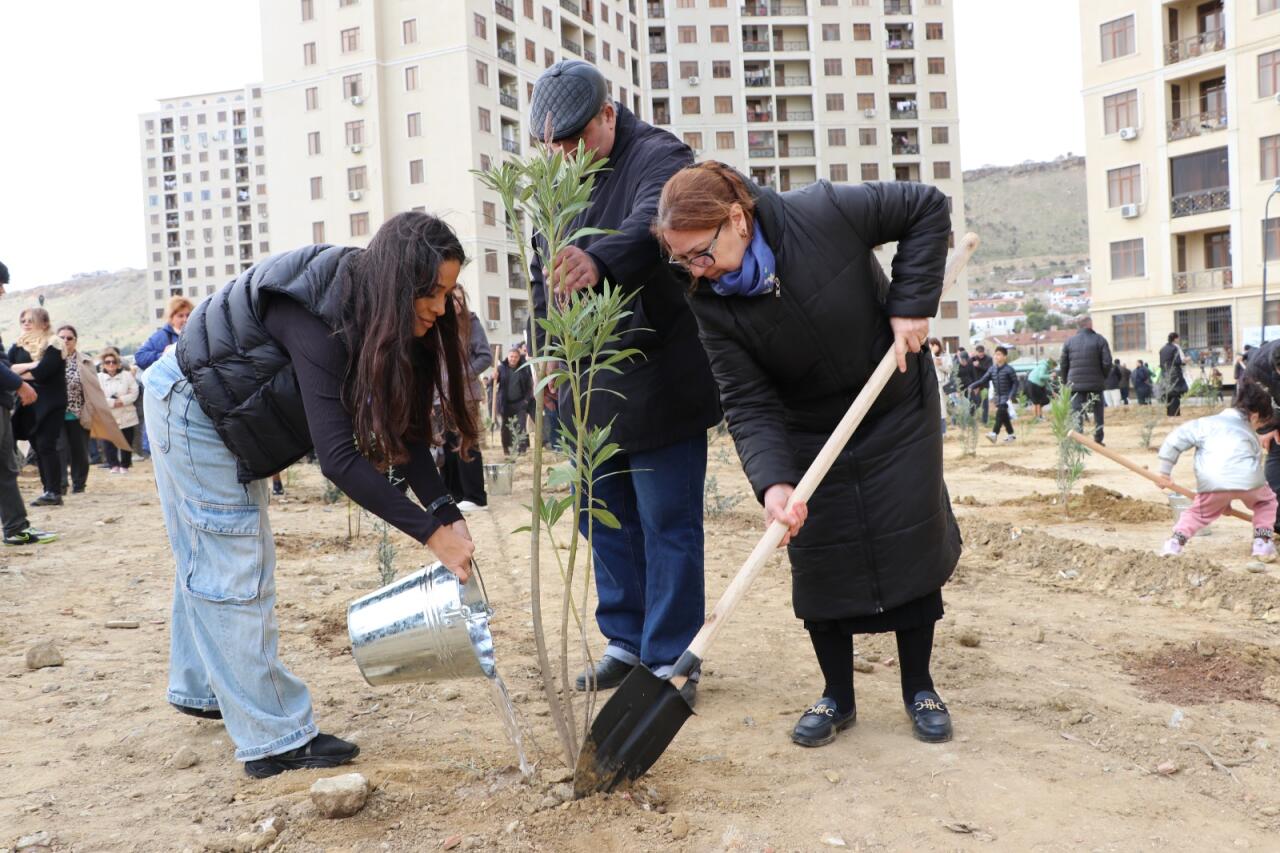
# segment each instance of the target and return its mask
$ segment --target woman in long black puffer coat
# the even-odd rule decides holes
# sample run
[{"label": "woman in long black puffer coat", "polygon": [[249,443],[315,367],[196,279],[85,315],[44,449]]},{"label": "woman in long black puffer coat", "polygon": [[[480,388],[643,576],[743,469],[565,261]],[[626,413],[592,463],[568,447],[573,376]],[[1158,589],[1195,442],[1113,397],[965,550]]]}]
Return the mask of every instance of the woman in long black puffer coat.
[{"label": "woman in long black puffer coat", "polygon": [[[941,418],[936,378],[930,359],[919,351],[940,299],[951,224],[946,196],[919,183],[817,184],[784,194],[759,188],[724,164],[705,162],[677,173],[664,188],[654,229],[672,261],[688,270],[694,283],[689,299],[720,390],[722,406],[746,473],[770,523],[776,518],[788,522],[794,610],[809,632],[826,682],[822,695],[801,717],[791,737],[803,746],[822,746],[855,721],[852,634],[896,632],[904,701],[917,738],[934,743],[951,739],[949,713],[934,689],[929,668],[935,623],[943,614],[941,589],[955,569],[962,543],[943,480]],[[890,346],[897,348],[899,367],[811,500],[788,513],[785,506],[801,477]],[[872,253],[874,246],[897,242],[890,282]]]},{"label": "woman in long black puffer coat", "polygon": [[29,441],[36,454],[43,492],[32,502],[32,506],[56,506],[64,504],[61,494],[61,461],[57,447],[58,438],[62,434],[67,404],[67,392],[62,340],[52,331],[49,313],[42,307],[25,308],[20,315],[21,333],[9,350],[8,355],[13,371],[29,382],[38,394],[35,404],[21,407],[14,416],[13,425],[15,438]]}]

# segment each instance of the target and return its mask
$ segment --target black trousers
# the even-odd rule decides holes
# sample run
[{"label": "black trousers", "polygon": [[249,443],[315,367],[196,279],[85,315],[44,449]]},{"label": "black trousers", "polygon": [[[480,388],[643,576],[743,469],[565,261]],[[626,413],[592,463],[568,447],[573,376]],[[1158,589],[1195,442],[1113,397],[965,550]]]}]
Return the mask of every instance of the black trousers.
[{"label": "black trousers", "polygon": [[459,451],[459,437],[456,433],[445,432],[441,473],[445,484],[455,501],[466,500],[481,506],[487,505],[487,495],[485,489],[482,457],[478,448],[472,448],[470,459],[463,459]]},{"label": "black trousers", "polygon": [[[505,454],[509,456],[517,452],[522,453],[528,449],[529,441],[527,430],[527,410],[521,406],[519,410],[501,415],[501,423],[502,445]],[[516,421],[517,427],[516,433],[512,429],[512,420]],[[517,431],[519,435],[519,446],[515,448]]]},{"label": "black trousers", "polygon": [[1014,428],[1007,404],[1001,404],[997,403],[995,409],[995,424],[993,429],[993,433],[999,435],[1002,425],[1009,435],[1014,435]]},{"label": "black trousers", "polygon": [[[1265,476],[1268,486],[1280,496],[1280,443],[1273,443],[1268,451],[1265,463]],[[1275,526],[1276,531],[1280,533],[1280,516],[1278,516]]]},{"label": "black trousers", "polygon": [[[112,442],[108,441],[103,443],[107,463],[111,468],[120,467],[127,469],[131,467],[132,451],[119,449]],[[127,442],[133,445],[136,431],[136,426],[120,428]]]},{"label": "black trousers", "polygon": [[1129,402],[1130,390],[1128,386],[1120,387],[1120,392],[1121,396],[1122,404],[1127,406]]},{"label": "black trousers", "polygon": [[1102,444],[1104,435],[1104,404],[1102,391],[1073,391],[1070,400],[1072,414],[1077,418],[1077,423],[1082,423],[1082,411],[1091,398],[1093,398],[1091,409],[1094,423],[1094,440]]},{"label": "black trousers", "polygon": [[90,465],[88,449],[89,433],[84,429],[79,420],[64,420],[64,440],[60,444],[61,451],[60,460],[60,490],[66,492],[69,484],[75,491],[81,491],[85,488]]},{"label": "black trousers", "polygon": [[1183,392],[1177,391],[1170,391],[1167,395],[1166,415],[1172,417],[1180,415],[1180,401]]},{"label": "black trousers", "polygon": [[58,442],[63,432],[63,409],[49,414],[39,423],[33,435],[29,436],[29,441],[36,458],[36,462],[44,492],[57,495],[61,490],[61,461],[58,451]]}]

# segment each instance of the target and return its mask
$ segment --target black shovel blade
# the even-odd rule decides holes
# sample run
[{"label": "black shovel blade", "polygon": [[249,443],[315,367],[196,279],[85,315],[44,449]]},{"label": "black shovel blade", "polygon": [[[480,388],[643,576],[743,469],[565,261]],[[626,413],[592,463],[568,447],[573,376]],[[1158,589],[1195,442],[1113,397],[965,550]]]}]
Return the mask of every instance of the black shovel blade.
[{"label": "black shovel blade", "polygon": [[592,725],[589,736],[580,753],[574,777],[575,796],[580,798],[595,793],[609,792],[618,785],[640,777],[658,760],[685,722],[694,712],[688,701],[674,685],[637,664],[601,709]]}]

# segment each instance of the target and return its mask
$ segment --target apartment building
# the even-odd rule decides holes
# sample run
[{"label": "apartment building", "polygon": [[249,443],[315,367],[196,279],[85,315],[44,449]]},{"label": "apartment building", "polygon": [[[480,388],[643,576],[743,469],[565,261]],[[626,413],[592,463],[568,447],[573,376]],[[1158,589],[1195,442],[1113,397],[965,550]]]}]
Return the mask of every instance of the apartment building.
[{"label": "apartment building", "polygon": [[640,18],[633,0],[272,0],[261,4],[264,66],[263,99],[273,160],[267,187],[276,201],[272,209],[273,236],[280,249],[313,242],[363,246],[383,221],[400,211],[418,209],[442,215],[457,232],[472,262],[464,268],[461,282],[494,343],[509,342],[523,333],[531,307],[527,275],[519,266],[515,236],[521,229],[505,224],[499,200],[469,173],[526,151],[530,132],[525,120],[534,82],[546,67],[561,59],[583,58],[599,65],[615,98],[639,110],[643,105],[640,71]]},{"label": "apartment building", "polygon": [[[952,201],[953,235],[965,233],[955,66],[952,0],[650,0],[645,7],[645,68],[651,120],[682,137],[704,159],[718,159],[737,168],[760,184],[782,190],[797,189],[824,177],[833,181],[923,181],[937,185]],[[970,341],[966,283],[963,278],[944,295],[934,330],[952,351]],[[890,244],[879,254],[886,267],[894,250]]]},{"label": "apartment building", "polygon": [[1170,332],[1178,331],[1184,347],[1195,359],[1228,364],[1245,343],[1258,341],[1263,311],[1264,244],[1271,289],[1265,307],[1268,340],[1280,335],[1280,197],[1271,206],[1271,218],[1265,216],[1266,201],[1280,188],[1280,0],[1175,0],[1082,0],[1083,88],[1086,127],[1088,202],[1095,327],[1110,337],[1114,353],[1125,360],[1154,358]]},{"label": "apartment building", "polygon": [[197,302],[269,252],[267,190],[261,89],[255,84],[239,89],[160,100],[158,110],[139,115],[148,265],[148,314],[159,320],[170,297],[183,295]]}]

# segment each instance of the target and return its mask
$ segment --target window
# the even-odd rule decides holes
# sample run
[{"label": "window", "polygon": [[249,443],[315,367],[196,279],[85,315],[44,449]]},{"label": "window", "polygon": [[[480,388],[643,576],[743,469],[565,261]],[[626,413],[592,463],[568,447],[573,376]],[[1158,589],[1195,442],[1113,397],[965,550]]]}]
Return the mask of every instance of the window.
[{"label": "window", "polygon": [[500,297],[487,297],[487,312],[486,310],[487,319],[491,321],[496,321],[500,319],[500,308],[501,302]]},{"label": "window", "polygon": [[477,13],[474,16],[474,33],[476,37],[483,39],[487,39],[487,22],[485,17]]},{"label": "window", "polygon": [[477,59],[475,68],[476,72],[476,81],[479,85],[488,87],[489,83],[489,66],[484,62]]},{"label": "window", "polygon": [[870,41],[872,37],[870,24],[866,23],[855,23],[853,26],[853,41]]},{"label": "window", "polygon": [[696,43],[697,37],[697,31],[695,26],[680,26],[677,28],[678,42],[682,44],[691,44]]},{"label": "window", "polygon": [[404,83],[406,91],[410,91],[417,90],[419,86],[419,66],[410,66],[405,68],[404,73]]},{"label": "window", "polygon": [[542,23],[545,28],[549,29],[553,29],[554,25],[554,21],[552,13],[550,9],[544,7],[542,11]]},{"label": "window", "polygon": [[409,184],[416,185],[424,183],[424,163],[422,159],[414,159],[409,162]]},{"label": "window", "polygon": [[936,126],[931,128],[931,142],[934,144],[949,144],[949,128],[945,126]]},{"label": "window", "polygon": [[340,8],[346,7],[353,6],[357,4],[358,0],[339,0],[339,4],[338,4]]},{"label": "window", "polygon": [[1114,242],[1110,243],[1111,269],[1111,279],[1139,278],[1145,276],[1144,241],[1140,238],[1136,239]]},{"label": "window", "polygon": [[544,49],[544,66],[549,67],[555,63],[555,56],[553,51],[549,49]]},{"label": "window", "polygon": [[303,63],[307,66],[311,66],[316,64],[316,46],[314,42],[308,42],[303,45]]},{"label": "window", "polygon": [[1111,134],[1116,133],[1122,128],[1138,126],[1137,100],[1138,102],[1137,90],[1135,89],[1103,97],[1104,117],[1104,134]]},{"label": "window", "polygon": [[[1174,216],[1228,207],[1227,191],[1230,183],[1229,176],[1228,148],[1221,147],[1169,159],[1171,192],[1175,200]],[[1181,210],[1176,202],[1179,196],[1192,196],[1194,201],[1189,209]],[[1207,197],[1220,194],[1221,198]]]},{"label": "window", "polygon": [[829,179],[833,182],[848,182],[848,169],[847,164],[831,164],[829,167]]},{"label": "window", "polygon": [[366,189],[367,171],[365,166],[347,168],[348,191],[361,191]]},{"label": "window", "polygon": [[862,110],[875,109],[875,98],[874,93],[857,93],[857,109]]},{"label": "window", "polygon": [[824,76],[842,76],[842,60],[839,58],[826,58],[824,61]]},{"label": "window", "polygon": [[497,225],[496,212],[496,206],[494,202],[486,201],[482,203],[482,212],[484,225],[493,226]]},{"label": "window", "polygon": [[1280,0],[1258,0],[1258,14],[1261,15],[1270,12],[1280,10]]},{"label": "window", "polygon": [[305,110],[310,111],[318,109],[318,87],[309,87],[305,89]]},{"label": "window", "polygon": [[873,69],[873,60],[869,58],[857,58],[855,61],[855,76],[872,76],[874,72]]},{"label": "window", "polygon": [[1137,204],[1141,197],[1141,167],[1137,165],[1108,170],[1107,174],[1108,190],[1108,207],[1113,208],[1128,204]]},{"label": "window", "polygon": [[826,109],[829,111],[843,111],[845,107],[844,96],[842,93],[830,93],[825,96]]},{"label": "window", "polygon": [[319,132],[310,132],[307,134],[308,154],[313,156],[321,154],[321,145]]},{"label": "window", "polygon": [[721,131],[716,133],[716,145],[717,149],[722,150],[732,149],[736,147],[735,133],[732,131]]},{"label": "window", "polygon": [[941,22],[930,22],[926,24],[926,40],[940,40],[944,39],[943,26]]},{"label": "window", "polygon": [[484,132],[491,132],[491,115],[489,110],[485,108],[478,108],[478,121],[479,129]]},{"label": "window", "polygon": [[354,237],[367,236],[369,232],[369,214],[365,212],[350,214],[349,220],[350,228],[350,236]]},{"label": "window", "polygon": [[523,13],[526,18],[533,21],[534,13],[534,5],[533,0],[524,0],[523,5]]},{"label": "window", "polygon": [[358,74],[346,75],[342,78],[343,99],[348,99],[362,95],[362,74]]},{"label": "window", "polygon": [[1258,79],[1259,97],[1271,97],[1280,92],[1280,50],[1275,50],[1258,56]]},{"label": "window", "polygon": [[314,11],[313,0],[301,0],[301,21],[310,21],[314,19]]},{"label": "window", "polygon": [[536,61],[536,47],[534,42],[529,39],[525,39],[524,45],[525,47],[525,59],[531,62]]},{"label": "window", "polygon": [[929,57],[927,60],[927,72],[932,75],[941,75],[946,73],[946,65],[944,57]]},{"label": "window", "polygon": [[719,25],[712,25],[710,29],[712,43],[729,43],[729,30],[727,26]]},{"label": "window", "polygon": [[1113,316],[1112,342],[1114,351],[1146,351],[1145,313],[1139,313],[1117,314]]},{"label": "window", "polygon": [[681,98],[681,110],[683,115],[695,115],[700,114],[700,98],[695,96],[687,96]]},{"label": "window", "polygon": [[358,27],[345,29],[340,31],[340,43],[342,53],[350,53],[359,50],[359,37],[360,31]]},{"label": "window", "polygon": [[821,37],[823,41],[839,41],[839,24],[822,24]]},{"label": "window", "polygon": [[1123,18],[1104,23],[1100,26],[1101,44],[1101,58],[1103,62],[1132,54],[1136,51],[1135,36],[1135,19],[1132,14]]},{"label": "window", "polygon": [[317,244],[325,242],[325,225],[323,221],[317,221],[312,223],[311,229],[312,231],[312,241]]},{"label": "window", "polygon": [[1268,262],[1280,260],[1280,217],[1273,217],[1263,221],[1264,253],[1264,259]]},{"label": "window", "polygon": [[492,249],[484,249],[484,268],[486,273],[498,273],[498,256],[496,251]]},{"label": "window", "polygon": [[846,130],[843,128],[828,128],[827,133],[827,143],[831,146],[844,146],[847,144],[846,139]]},{"label": "window", "polygon": [[863,163],[860,168],[861,172],[861,179],[864,181],[876,181],[879,177],[879,173],[878,164],[874,163]]},{"label": "window", "polygon": [[317,176],[310,178],[309,182],[310,200],[321,200],[323,197],[323,190],[322,177]]},{"label": "window", "polygon": [[681,61],[679,64],[679,73],[680,79],[686,79],[698,76],[698,61]]},{"label": "window", "polygon": [[947,92],[931,92],[929,96],[930,109],[935,110],[943,110],[947,109]]},{"label": "window", "polygon": [[712,76],[716,79],[727,79],[732,76],[731,63],[726,60],[716,60],[712,62]]},{"label": "window", "polygon": [[702,151],[702,132],[688,132],[683,135],[683,142],[696,153]]},{"label": "window", "polygon": [[933,164],[933,178],[936,180],[943,180],[950,179],[952,174],[950,161],[935,161]]},{"label": "window", "polygon": [[714,110],[716,114],[731,114],[734,112],[733,105],[733,96],[715,96],[714,101]]},{"label": "window", "polygon": [[418,40],[416,19],[407,19],[402,22],[402,43],[407,45],[416,43]]},{"label": "window", "polygon": [[958,303],[955,301],[943,301],[940,305],[940,313],[939,315],[941,319],[958,319]]},{"label": "window", "polygon": [[1261,179],[1268,180],[1280,177],[1280,135],[1273,135],[1260,139],[1260,163]]},{"label": "window", "polygon": [[873,146],[877,144],[877,129],[873,127],[867,128],[859,128],[858,133],[858,141],[860,146]]},{"label": "window", "polygon": [[346,144],[349,146],[354,145],[363,144],[363,120],[346,122],[344,126]]}]

